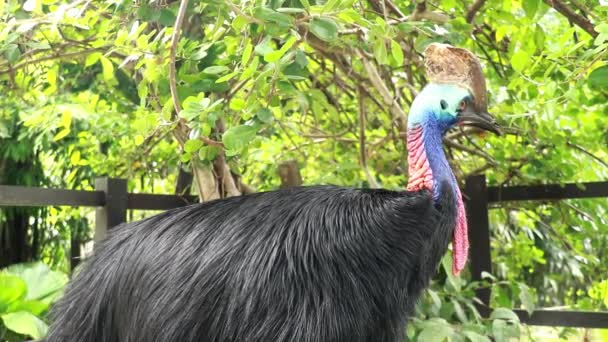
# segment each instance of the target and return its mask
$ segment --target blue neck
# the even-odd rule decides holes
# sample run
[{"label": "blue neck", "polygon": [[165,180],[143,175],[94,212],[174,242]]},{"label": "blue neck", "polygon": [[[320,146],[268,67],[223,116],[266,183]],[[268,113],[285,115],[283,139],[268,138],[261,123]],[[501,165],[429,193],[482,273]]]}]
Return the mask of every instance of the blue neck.
[{"label": "blue neck", "polygon": [[442,129],[438,127],[434,121],[430,120],[422,124],[423,128],[423,141],[424,147],[434,179],[433,199],[437,200],[440,193],[440,185],[446,180],[453,187],[457,186],[456,181],[443,149],[443,145],[442,141],[443,135]]}]

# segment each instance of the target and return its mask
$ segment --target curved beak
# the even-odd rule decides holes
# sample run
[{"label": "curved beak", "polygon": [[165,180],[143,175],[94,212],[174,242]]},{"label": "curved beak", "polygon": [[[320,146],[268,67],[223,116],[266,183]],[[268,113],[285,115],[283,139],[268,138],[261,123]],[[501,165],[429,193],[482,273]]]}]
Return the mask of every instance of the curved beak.
[{"label": "curved beak", "polygon": [[482,111],[478,112],[471,109],[472,105],[467,108],[458,115],[459,123],[476,127],[480,128],[484,130],[490,131],[500,136],[502,132],[494,117],[486,111]]}]

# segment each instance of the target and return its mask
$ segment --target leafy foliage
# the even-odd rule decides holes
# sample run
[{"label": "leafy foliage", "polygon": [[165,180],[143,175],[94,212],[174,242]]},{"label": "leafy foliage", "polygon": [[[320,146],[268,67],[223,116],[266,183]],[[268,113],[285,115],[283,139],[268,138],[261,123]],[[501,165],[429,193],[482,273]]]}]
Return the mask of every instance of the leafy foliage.
[{"label": "leafy foliage", "polygon": [[50,270],[45,264],[39,262],[26,264],[16,264],[0,271],[0,317],[1,321],[0,328],[0,339],[10,341],[22,341],[21,335],[29,336],[37,340],[45,336],[48,327],[43,319],[51,304],[60,294],[68,279],[65,274]]}]

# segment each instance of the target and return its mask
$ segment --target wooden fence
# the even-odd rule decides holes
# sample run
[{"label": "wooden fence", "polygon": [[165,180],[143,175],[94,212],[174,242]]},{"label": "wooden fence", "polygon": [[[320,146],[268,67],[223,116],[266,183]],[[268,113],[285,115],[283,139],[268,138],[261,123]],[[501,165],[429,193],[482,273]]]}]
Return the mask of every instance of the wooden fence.
[{"label": "wooden fence", "polygon": [[[483,271],[492,273],[492,267],[490,243],[489,208],[490,203],[517,201],[536,201],[608,197],[608,182],[601,182],[574,184],[556,185],[497,187],[487,187],[485,175],[467,177],[463,192],[468,198],[466,202],[469,228],[471,271],[474,280],[481,280]],[[549,310],[535,310],[530,316],[526,310],[514,310],[522,322],[532,325],[595,328],[608,328],[608,312]],[[477,296],[484,304],[478,307],[482,315],[486,316],[492,311],[489,307],[490,299],[490,288],[478,289]]]},{"label": "wooden fence", "polygon": [[[96,207],[95,234],[95,242],[103,238],[108,230],[117,225],[126,221],[127,210],[167,210],[197,202],[197,198],[193,196],[159,195],[128,193],[126,179],[97,178],[95,184],[95,191],[81,191],[50,189],[0,185],[0,206],[75,206]],[[489,204],[499,202],[553,200],[584,198],[608,197],[608,182],[556,185],[497,187],[486,187],[485,175],[468,177],[463,192],[467,197],[466,201],[469,225],[469,235],[471,246],[471,272],[474,280],[482,280],[482,271],[492,273],[492,265],[490,247]],[[517,309],[515,311],[522,322],[532,325],[596,328],[608,328],[608,312],[567,311],[559,310],[535,310],[530,316],[526,311]],[[482,315],[487,316],[490,312],[490,288],[478,289],[477,295],[483,304],[478,307]]]}]

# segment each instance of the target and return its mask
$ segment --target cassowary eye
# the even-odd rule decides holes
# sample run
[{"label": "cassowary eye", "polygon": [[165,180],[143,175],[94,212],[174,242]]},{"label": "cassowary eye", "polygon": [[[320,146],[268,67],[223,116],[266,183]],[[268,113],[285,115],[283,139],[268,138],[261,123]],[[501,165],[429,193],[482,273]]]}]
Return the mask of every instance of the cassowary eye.
[{"label": "cassowary eye", "polygon": [[440,103],[442,111],[443,110],[447,109],[448,105],[446,101],[445,100],[441,100]]},{"label": "cassowary eye", "polygon": [[462,100],[459,105],[458,111],[461,112],[465,110],[467,106],[467,102],[464,100]]}]

